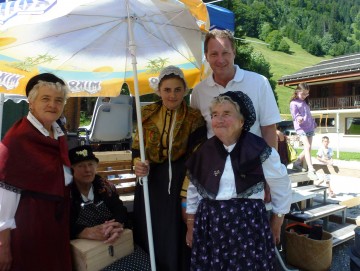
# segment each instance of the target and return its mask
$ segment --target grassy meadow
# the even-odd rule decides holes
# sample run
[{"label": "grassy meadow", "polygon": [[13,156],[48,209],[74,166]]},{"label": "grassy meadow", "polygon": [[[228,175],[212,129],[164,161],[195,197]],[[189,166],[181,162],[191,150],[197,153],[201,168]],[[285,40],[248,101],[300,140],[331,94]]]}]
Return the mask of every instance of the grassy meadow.
[{"label": "grassy meadow", "polygon": [[[249,41],[255,52],[261,52],[264,57],[271,65],[271,71],[273,74],[273,79],[277,81],[279,79],[283,76],[292,74],[306,67],[312,66],[322,61],[331,57],[317,57],[310,54],[301,48],[301,46],[295,43],[288,39],[286,39],[287,43],[289,44],[291,53],[287,54],[282,52],[274,51],[270,50],[263,42],[257,39],[251,38],[246,38],[247,41]],[[277,85],[275,90],[278,96],[278,103],[280,112],[285,120],[289,112],[289,101],[293,91],[291,88]]]}]

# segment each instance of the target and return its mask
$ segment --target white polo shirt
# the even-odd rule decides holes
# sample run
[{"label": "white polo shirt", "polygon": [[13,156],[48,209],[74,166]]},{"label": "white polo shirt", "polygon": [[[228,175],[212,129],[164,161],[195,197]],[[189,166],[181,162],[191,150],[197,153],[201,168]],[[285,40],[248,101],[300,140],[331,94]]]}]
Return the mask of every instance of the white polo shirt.
[{"label": "white polo shirt", "polygon": [[281,121],[279,110],[271,87],[267,78],[259,74],[241,69],[235,64],[236,72],[234,78],[229,82],[225,88],[214,81],[212,74],[196,86],[193,91],[191,97],[191,107],[200,110],[207,123],[208,139],[214,135],[211,125],[210,105],[213,98],[228,91],[241,91],[249,96],[253,103],[256,114],[256,121],[249,131],[262,137],[260,127],[275,124]]}]

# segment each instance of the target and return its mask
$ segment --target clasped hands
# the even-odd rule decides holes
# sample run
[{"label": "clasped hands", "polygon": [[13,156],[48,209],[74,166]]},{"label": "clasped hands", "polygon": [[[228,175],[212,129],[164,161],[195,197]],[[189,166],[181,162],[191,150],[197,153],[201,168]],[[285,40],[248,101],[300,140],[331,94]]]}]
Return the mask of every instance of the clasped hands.
[{"label": "clasped hands", "polygon": [[79,235],[79,238],[85,238],[95,240],[104,241],[104,243],[109,243],[111,244],[115,242],[121,235],[124,229],[122,224],[113,219],[109,221],[105,221],[105,223],[92,227],[87,228],[82,231]]}]

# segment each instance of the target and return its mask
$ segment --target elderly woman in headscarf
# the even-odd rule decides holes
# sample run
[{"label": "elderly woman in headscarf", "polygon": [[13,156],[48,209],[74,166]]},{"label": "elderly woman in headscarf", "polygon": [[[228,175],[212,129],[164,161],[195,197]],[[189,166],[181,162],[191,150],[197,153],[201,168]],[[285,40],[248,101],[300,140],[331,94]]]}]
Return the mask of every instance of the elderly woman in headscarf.
[{"label": "elderly woman in headscarf", "polygon": [[[281,227],[284,214],[289,212],[291,201],[291,185],[285,166],[281,164],[279,155],[274,148],[269,147],[263,139],[249,132],[256,118],[254,107],[249,97],[242,92],[233,92],[229,91],[214,98],[210,107],[213,128],[215,136],[204,143],[191,157],[186,163],[190,182],[187,194],[188,231],[186,236],[188,245],[192,247],[191,270],[275,270],[275,243],[279,243]],[[270,187],[272,198],[272,216],[269,222],[264,202],[264,188],[265,178]]]},{"label": "elderly woman in headscarf", "polygon": [[[182,219],[180,191],[186,174],[185,161],[197,146],[206,139],[206,129],[205,122],[200,111],[190,108],[183,99],[188,92],[183,72],[178,67],[170,66],[162,70],[158,78],[151,78],[151,84],[161,99],[159,102],[142,107],[142,117],[146,162],[142,163],[139,158],[139,139],[137,133],[133,143],[133,154],[136,176],[140,178],[148,174],[149,197],[151,212],[155,257],[157,270],[188,270],[190,250],[185,245],[186,226]],[[134,205],[134,241],[148,252],[148,243],[146,227],[143,188],[140,181],[136,187]]]},{"label": "elderly woman in headscarf", "polygon": [[26,88],[26,93],[29,103],[29,114],[13,125],[0,144],[0,270],[43,270],[62,271],[71,270],[70,248],[69,241],[69,189],[68,184],[72,181],[66,137],[60,126],[55,122],[62,114],[67,98],[68,88],[63,80],[50,73],[44,73],[35,76],[28,81]]}]

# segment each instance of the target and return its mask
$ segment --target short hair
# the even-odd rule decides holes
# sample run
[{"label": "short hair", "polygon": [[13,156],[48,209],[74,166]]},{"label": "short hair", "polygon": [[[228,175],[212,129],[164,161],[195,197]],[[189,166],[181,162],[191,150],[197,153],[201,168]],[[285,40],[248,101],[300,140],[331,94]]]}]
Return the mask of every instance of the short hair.
[{"label": "short hair", "polygon": [[213,109],[216,105],[223,104],[226,102],[229,102],[235,106],[236,111],[239,115],[244,121],[244,117],[240,110],[240,107],[238,103],[234,101],[228,96],[218,96],[212,99],[210,107],[210,111],[211,115],[213,113]]},{"label": "short hair", "polygon": [[206,34],[204,44],[204,50],[205,54],[207,53],[208,49],[208,44],[210,40],[210,39],[223,38],[228,38],[231,43],[231,45],[234,52],[235,50],[235,39],[231,31],[227,30],[213,29]]},{"label": "short hair", "polygon": [[58,92],[62,92],[64,96],[64,104],[66,104],[66,102],[68,95],[69,90],[67,86],[65,85],[60,84],[62,83],[56,82],[56,83],[39,80],[37,84],[35,84],[31,90],[28,95],[28,101],[34,101],[36,98],[38,94],[39,89],[44,86],[53,88],[54,90]]},{"label": "short hair", "polygon": [[327,140],[329,141],[329,137],[327,136],[323,136],[322,139],[322,141]]}]

